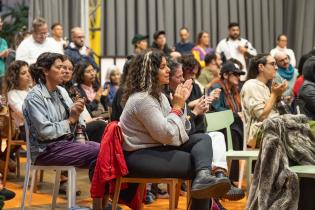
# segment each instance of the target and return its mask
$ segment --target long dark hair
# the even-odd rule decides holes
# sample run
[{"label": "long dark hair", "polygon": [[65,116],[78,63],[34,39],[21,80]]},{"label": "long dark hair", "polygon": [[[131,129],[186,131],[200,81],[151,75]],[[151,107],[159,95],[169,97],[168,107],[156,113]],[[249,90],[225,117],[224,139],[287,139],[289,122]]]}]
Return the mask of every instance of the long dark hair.
[{"label": "long dark hair", "polygon": [[247,76],[246,81],[250,79],[254,79],[258,76],[259,72],[259,67],[258,69],[259,64],[261,64],[266,65],[267,61],[267,57],[271,55],[269,54],[265,53],[263,54],[259,54],[252,58],[249,63],[248,72]]},{"label": "long dark hair", "polygon": [[137,92],[147,92],[159,101],[160,101],[160,95],[162,91],[158,78],[158,74],[162,58],[166,56],[161,51],[157,50],[153,50],[138,55],[135,57],[130,66],[126,81],[124,85],[124,89],[125,91],[122,98],[122,104],[125,105],[130,95]]},{"label": "long dark hair", "polygon": [[30,73],[33,79],[37,84],[41,81],[41,82],[46,83],[46,79],[45,77],[44,70],[50,70],[50,69],[53,65],[55,61],[59,59],[63,62],[64,61],[64,57],[62,54],[46,52],[47,53],[42,53],[37,59],[36,63],[32,64],[30,67]]},{"label": "long dark hair", "polygon": [[[197,42],[196,42],[196,45],[199,45],[200,44],[201,38],[202,38],[203,34],[208,34],[209,35],[209,33],[205,31],[199,32],[197,36]],[[208,46],[208,47],[210,47]],[[209,44],[208,44],[209,45]]]},{"label": "long dark hair", "polygon": [[[84,82],[84,74],[87,67],[91,65],[92,67],[92,64],[87,61],[83,60],[84,61],[81,61],[75,65],[74,70],[73,80],[78,86]],[[98,80],[97,76],[96,78],[92,85],[93,89],[96,91],[98,90],[100,86]]]},{"label": "long dark hair", "polygon": [[5,79],[5,92],[9,92],[10,90],[18,88],[19,84],[19,77],[20,71],[23,66],[27,66],[28,68],[28,63],[24,62],[26,61],[17,60],[13,62],[12,62],[9,66],[6,72]]}]

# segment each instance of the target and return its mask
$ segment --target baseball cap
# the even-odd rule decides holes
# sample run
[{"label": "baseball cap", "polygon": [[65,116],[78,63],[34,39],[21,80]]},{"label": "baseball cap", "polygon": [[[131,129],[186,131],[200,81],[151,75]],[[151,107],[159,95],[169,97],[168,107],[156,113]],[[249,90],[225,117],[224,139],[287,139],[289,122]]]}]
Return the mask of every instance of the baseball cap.
[{"label": "baseball cap", "polygon": [[164,36],[166,34],[165,31],[161,30],[162,31],[156,31],[153,35],[154,40],[156,40],[159,36],[163,34]]},{"label": "baseball cap", "polygon": [[143,40],[148,39],[149,36],[147,35],[136,34],[133,38],[132,40],[132,44],[136,44],[138,42]]},{"label": "baseball cap", "polygon": [[240,70],[238,65],[230,62],[227,62],[223,64],[221,70],[221,74],[228,73],[232,73],[241,75],[245,75],[245,72],[241,70]]}]

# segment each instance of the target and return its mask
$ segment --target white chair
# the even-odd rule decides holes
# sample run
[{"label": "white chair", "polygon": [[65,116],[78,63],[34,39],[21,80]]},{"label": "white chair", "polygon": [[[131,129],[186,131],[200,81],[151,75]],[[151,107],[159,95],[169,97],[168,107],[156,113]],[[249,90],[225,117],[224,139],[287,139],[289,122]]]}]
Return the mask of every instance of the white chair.
[{"label": "white chair", "polygon": [[230,126],[234,121],[234,119],[233,114],[231,110],[227,110],[225,111],[209,113],[206,114],[207,128],[207,132],[216,131],[221,129],[226,128],[227,140],[228,145],[228,150],[226,154],[227,159],[230,167],[231,160],[244,160],[246,161],[247,171],[246,175],[247,187],[247,192],[249,192],[251,177],[252,162],[253,160],[257,160],[259,152],[258,150],[248,151],[250,150],[244,151],[237,151],[233,150],[233,146]]},{"label": "white chair", "polygon": [[53,191],[52,204],[51,209],[54,210],[56,206],[56,200],[58,195],[60,183],[60,177],[61,171],[68,171],[68,188],[67,192],[68,202],[68,208],[74,207],[75,206],[76,196],[76,171],[74,166],[43,166],[35,165],[31,163],[31,156],[29,140],[29,128],[26,122],[25,124],[26,139],[27,151],[27,159],[25,175],[23,190],[22,200],[21,205],[21,209],[24,210],[25,206],[25,204],[26,194],[29,182],[30,174],[32,171],[32,177],[30,189],[30,195],[29,206],[31,206],[32,193],[33,191],[35,181],[35,177],[36,171],[43,170],[54,170],[56,171],[55,182]]}]

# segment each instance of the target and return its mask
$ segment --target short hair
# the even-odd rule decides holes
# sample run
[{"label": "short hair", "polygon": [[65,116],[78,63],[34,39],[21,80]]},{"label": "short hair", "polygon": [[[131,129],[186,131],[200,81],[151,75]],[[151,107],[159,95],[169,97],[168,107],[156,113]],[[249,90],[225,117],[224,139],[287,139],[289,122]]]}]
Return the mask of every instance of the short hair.
[{"label": "short hair", "polygon": [[212,60],[216,60],[217,58],[217,54],[214,52],[206,54],[205,59],[204,57],[205,64],[206,66],[211,63]]},{"label": "short hair", "polygon": [[288,37],[284,34],[279,34],[277,37],[277,41],[279,41],[282,36],[285,36],[286,38]]},{"label": "short hair", "polygon": [[35,18],[32,23],[32,30],[35,31],[40,27],[48,23],[46,21],[44,18],[40,17],[37,18]]},{"label": "short hair", "polygon": [[190,30],[186,27],[184,26],[180,28],[179,31],[186,30],[188,33],[189,31]]},{"label": "short hair", "polygon": [[57,26],[62,26],[61,23],[57,22],[55,23],[53,23],[51,27],[51,31],[52,30]]},{"label": "short hair", "polygon": [[235,22],[231,22],[230,24],[229,22],[228,29],[231,29],[233,27],[240,27],[239,23]]}]

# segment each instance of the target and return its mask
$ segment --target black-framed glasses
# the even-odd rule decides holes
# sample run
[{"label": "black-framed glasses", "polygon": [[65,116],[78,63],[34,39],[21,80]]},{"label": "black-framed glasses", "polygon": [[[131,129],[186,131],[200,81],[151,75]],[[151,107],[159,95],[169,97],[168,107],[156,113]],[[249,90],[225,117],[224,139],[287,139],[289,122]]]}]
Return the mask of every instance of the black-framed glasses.
[{"label": "black-framed glasses", "polygon": [[271,65],[275,67],[276,66],[276,62],[269,62],[265,63]]}]

